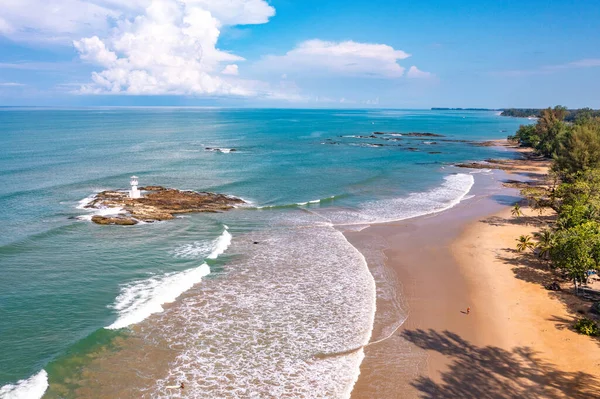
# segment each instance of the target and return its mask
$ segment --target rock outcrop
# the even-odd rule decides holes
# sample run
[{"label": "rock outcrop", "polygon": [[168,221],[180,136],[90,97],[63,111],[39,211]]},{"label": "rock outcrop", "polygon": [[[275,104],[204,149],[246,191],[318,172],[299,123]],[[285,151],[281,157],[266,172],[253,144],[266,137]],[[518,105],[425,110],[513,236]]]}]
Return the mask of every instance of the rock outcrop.
[{"label": "rock outcrop", "polygon": [[119,208],[123,211],[115,215],[104,216],[96,215],[92,217],[92,221],[97,224],[126,225],[134,225],[141,221],[150,222],[174,219],[176,214],[199,212],[219,212],[231,209],[236,205],[243,204],[243,200],[227,195],[204,192],[184,191],[158,186],[147,186],[139,189],[146,192],[142,198],[135,199],[129,198],[128,193],[124,191],[105,191],[98,193],[95,197],[86,207],[92,209]]},{"label": "rock outcrop", "polygon": [[401,132],[375,132],[372,134],[377,135],[395,135],[399,134],[406,137],[446,137],[443,135],[433,133],[417,132],[399,133]]}]

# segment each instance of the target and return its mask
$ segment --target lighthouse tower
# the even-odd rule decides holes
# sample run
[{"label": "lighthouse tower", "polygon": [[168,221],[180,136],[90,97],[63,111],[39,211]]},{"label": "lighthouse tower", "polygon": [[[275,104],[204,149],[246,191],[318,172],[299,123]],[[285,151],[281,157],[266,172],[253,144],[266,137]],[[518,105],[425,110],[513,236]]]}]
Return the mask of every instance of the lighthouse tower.
[{"label": "lighthouse tower", "polygon": [[141,198],[141,194],[138,188],[138,177],[134,176],[132,176],[130,182],[131,186],[131,190],[129,192],[129,197],[133,199]]}]

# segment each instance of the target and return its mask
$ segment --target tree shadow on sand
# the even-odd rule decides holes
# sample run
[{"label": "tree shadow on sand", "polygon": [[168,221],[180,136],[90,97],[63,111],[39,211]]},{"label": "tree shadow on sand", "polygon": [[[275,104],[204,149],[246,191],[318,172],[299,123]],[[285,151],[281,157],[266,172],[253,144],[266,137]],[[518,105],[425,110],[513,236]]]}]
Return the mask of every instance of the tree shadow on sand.
[{"label": "tree shadow on sand", "polygon": [[[516,225],[520,225],[531,226],[537,228],[543,228],[547,227],[553,223],[556,218],[552,215],[548,216],[540,215],[542,216],[532,215],[530,216],[521,216],[517,218],[505,218],[497,216],[493,216],[480,220],[482,222],[494,226]],[[513,205],[516,202],[512,202]]]},{"label": "tree shadow on sand", "polygon": [[509,351],[493,346],[480,347],[472,344],[450,331],[439,332],[431,329],[427,331],[419,329],[403,331],[404,338],[423,349],[437,352],[448,357],[450,361],[448,369],[442,372],[439,383],[423,375],[410,384],[420,392],[420,397],[432,399],[457,398],[477,399],[486,398],[545,398],[549,399],[568,398],[600,398],[600,382],[596,376],[581,372],[567,372],[559,370],[554,365],[539,358],[537,353],[527,347],[517,347]]}]

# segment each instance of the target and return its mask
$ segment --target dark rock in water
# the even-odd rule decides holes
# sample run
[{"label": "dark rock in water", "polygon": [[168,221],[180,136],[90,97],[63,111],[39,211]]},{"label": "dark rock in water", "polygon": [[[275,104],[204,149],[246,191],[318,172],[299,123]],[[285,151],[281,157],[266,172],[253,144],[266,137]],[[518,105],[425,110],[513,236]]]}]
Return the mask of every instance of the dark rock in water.
[{"label": "dark rock in water", "polygon": [[224,153],[236,152],[238,150],[234,148],[228,149],[230,148],[221,148],[205,147],[205,150],[208,151]]},{"label": "dark rock in water", "polygon": [[433,152],[428,152],[428,154],[440,154],[443,152],[437,151],[431,151]]},{"label": "dark rock in water", "polygon": [[544,286],[547,290],[556,291],[560,291],[561,289],[561,288],[558,282],[554,281],[554,282],[547,284]]},{"label": "dark rock in water", "polygon": [[205,192],[184,191],[158,186],[148,186],[143,188],[150,192],[141,198],[133,199],[129,197],[127,192],[121,191],[105,191],[97,194],[94,199],[85,207],[90,209],[123,208],[123,215],[106,217],[97,215],[92,217],[92,221],[98,224],[134,225],[140,221],[150,222],[173,219],[175,214],[198,212],[219,212],[231,209],[236,205],[246,203],[238,198],[225,195]]},{"label": "dark rock in water", "polygon": [[374,132],[373,134],[381,135],[386,134],[401,134],[402,136],[409,137],[446,137],[443,135],[433,133],[413,132],[406,133],[394,132],[384,133],[386,132]]},{"label": "dark rock in water", "polygon": [[593,303],[590,309],[590,312],[595,314],[600,315],[600,301]]},{"label": "dark rock in water", "polygon": [[134,225],[138,223],[138,221],[130,217],[108,217],[96,215],[92,217],[92,221],[97,224],[106,225]]},{"label": "dark rock in water", "polygon": [[438,134],[430,133],[412,132],[408,133],[402,135],[404,136],[413,137],[444,137],[446,136]]},{"label": "dark rock in water", "polygon": [[408,147],[407,150],[415,152],[413,151],[419,151],[419,149],[417,148],[412,147]]},{"label": "dark rock in water", "polygon": [[469,144],[480,147],[486,147],[499,146],[498,142],[494,141],[485,141],[481,142],[473,141],[475,142],[470,142]]}]

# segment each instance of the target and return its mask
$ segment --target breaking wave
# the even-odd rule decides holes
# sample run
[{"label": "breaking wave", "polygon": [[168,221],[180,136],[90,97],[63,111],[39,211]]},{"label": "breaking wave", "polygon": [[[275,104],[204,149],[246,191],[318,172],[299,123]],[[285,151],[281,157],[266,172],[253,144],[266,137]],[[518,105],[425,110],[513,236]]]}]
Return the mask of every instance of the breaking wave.
[{"label": "breaking wave", "polygon": [[48,387],[48,376],[46,370],[41,370],[41,371],[27,379],[21,380],[14,384],[7,384],[0,388],[0,399],[41,399]]},{"label": "breaking wave", "polygon": [[[152,314],[162,312],[164,304],[173,302],[183,293],[201,281],[204,276],[210,274],[210,267],[206,262],[197,267],[179,272],[173,272],[151,277],[147,279],[136,281],[125,285],[121,288],[121,292],[111,307],[117,311],[119,316],[115,322],[105,328],[109,329],[117,329],[124,328],[142,321]],[[220,255],[225,252],[231,243],[232,237],[225,225],[225,229],[219,238],[214,241],[212,251],[208,254],[207,259],[215,259]]]}]

